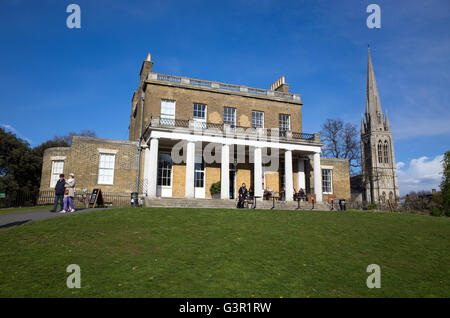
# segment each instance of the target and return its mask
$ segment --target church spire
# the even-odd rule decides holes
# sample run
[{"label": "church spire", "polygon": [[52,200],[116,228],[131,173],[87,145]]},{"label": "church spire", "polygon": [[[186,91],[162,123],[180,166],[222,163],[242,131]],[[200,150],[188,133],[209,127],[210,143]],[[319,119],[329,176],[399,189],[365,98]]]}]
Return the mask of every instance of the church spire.
[{"label": "church spire", "polygon": [[371,128],[374,128],[378,126],[382,123],[382,113],[378,91],[375,76],[372,62],[370,52],[370,47],[368,47],[368,58],[367,75],[366,108],[366,113],[369,115],[370,119]]},{"label": "church spire", "polygon": [[390,123],[388,117],[388,112],[386,108],[385,115],[385,128],[388,132],[390,129]]},{"label": "church spire", "polygon": [[367,76],[367,93],[365,114],[361,120],[361,156],[362,178],[364,186],[363,196],[363,200],[366,204],[373,203],[379,203],[383,205],[389,200],[389,204],[397,204],[399,200],[398,180],[395,162],[394,142],[387,112],[383,114],[380,103],[379,95],[376,83],[374,71],[371,58],[370,49],[368,49]]}]

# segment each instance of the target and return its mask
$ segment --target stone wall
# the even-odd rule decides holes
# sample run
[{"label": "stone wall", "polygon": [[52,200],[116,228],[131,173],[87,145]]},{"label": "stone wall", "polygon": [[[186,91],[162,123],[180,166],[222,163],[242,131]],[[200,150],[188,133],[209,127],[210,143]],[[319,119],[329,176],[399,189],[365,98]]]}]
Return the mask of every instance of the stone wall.
[{"label": "stone wall", "polygon": [[[65,148],[49,148],[44,152],[41,185],[41,190],[53,190],[50,186],[50,180],[52,161],[60,158],[64,158],[64,174],[75,173],[76,187],[79,190],[86,188],[90,191],[95,188],[101,188],[103,192],[116,193],[129,193],[135,191],[136,186],[138,159],[138,152],[137,143],[128,141],[103,139],[97,138],[74,136],[72,142],[72,146]],[[113,185],[98,184],[99,161],[101,152],[108,153],[115,153],[115,159],[114,178]],[[143,169],[144,156],[142,156],[141,169]],[[143,176],[143,170],[141,170],[141,176]]]}]

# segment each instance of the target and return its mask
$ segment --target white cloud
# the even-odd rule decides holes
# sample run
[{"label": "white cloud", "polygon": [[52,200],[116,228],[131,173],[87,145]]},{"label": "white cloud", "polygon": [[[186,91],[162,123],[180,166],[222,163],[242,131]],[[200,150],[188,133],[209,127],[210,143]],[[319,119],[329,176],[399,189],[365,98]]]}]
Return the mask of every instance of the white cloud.
[{"label": "white cloud", "polygon": [[17,130],[12,126],[7,124],[0,124],[0,127],[4,128],[5,130],[10,132],[14,134],[18,137],[24,140],[30,144],[32,144],[32,141],[30,139],[23,135]]},{"label": "white cloud", "polygon": [[411,191],[419,191],[423,190],[427,191],[431,191],[431,189],[438,189],[442,178],[442,163],[443,155],[438,155],[432,159],[425,156],[415,159],[411,159],[407,168],[405,162],[397,162],[397,170],[399,181],[399,188],[402,195],[409,193]]}]

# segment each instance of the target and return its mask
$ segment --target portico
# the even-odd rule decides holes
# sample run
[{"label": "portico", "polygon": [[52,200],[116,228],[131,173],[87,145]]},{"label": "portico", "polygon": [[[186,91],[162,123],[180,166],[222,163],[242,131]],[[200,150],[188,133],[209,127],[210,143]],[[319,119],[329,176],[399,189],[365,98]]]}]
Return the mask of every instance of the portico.
[{"label": "portico", "polygon": [[[238,189],[240,180],[244,180],[248,183],[248,187],[253,186],[255,196],[262,197],[267,182],[265,177],[269,170],[278,174],[278,184],[271,188],[276,191],[285,191],[285,201],[293,201],[294,187],[306,189],[304,158],[312,155],[314,159],[314,193],[318,202],[322,202],[322,194],[320,160],[320,143],[317,135],[298,135],[294,139],[290,131],[284,136],[280,136],[278,130],[243,128],[237,128],[226,125],[219,125],[209,124],[210,128],[204,127],[198,128],[191,121],[181,122],[167,122],[157,117],[152,119],[149,133],[145,140],[148,147],[145,151],[144,170],[144,191],[148,197],[171,196],[190,198],[200,197],[197,192],[209,193],[209,189],[204,189],[207,183],[220,181],[221,192],[220,199],[230,199],[230,188]],[[172,187],[174,174],[176,174],[177,183],[176,187],[180,188],[179,181],[184,168],[184,191],[162,191],[161,187]],[[170,154],[171,164],[164,166],[160,161],[162,152],[166,155]],[[236,181],[229,177],[234,165],[238,167],[235,173]],[[177,171],[173,171],[172,165],[177,165]],[[296,176],[294,181],[294,169]]]}]

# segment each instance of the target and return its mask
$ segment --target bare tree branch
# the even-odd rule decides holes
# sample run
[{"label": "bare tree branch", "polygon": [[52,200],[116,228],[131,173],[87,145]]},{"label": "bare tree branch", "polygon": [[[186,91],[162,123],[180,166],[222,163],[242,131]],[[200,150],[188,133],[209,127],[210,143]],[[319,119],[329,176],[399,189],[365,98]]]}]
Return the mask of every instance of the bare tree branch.
[{"label": "bare tree branch", "polygon": [[[321,138],[325,145],[323,151],[324,155],[335,158],[341,158],[348,159],[351,168],[360,168],[360,149],[358,135],[358,130],[356,126],[350,123],[345,123],[340,119],[327,119],[321,127]],[[351,169],[352,174],[354,174],[354,169]]]}]

